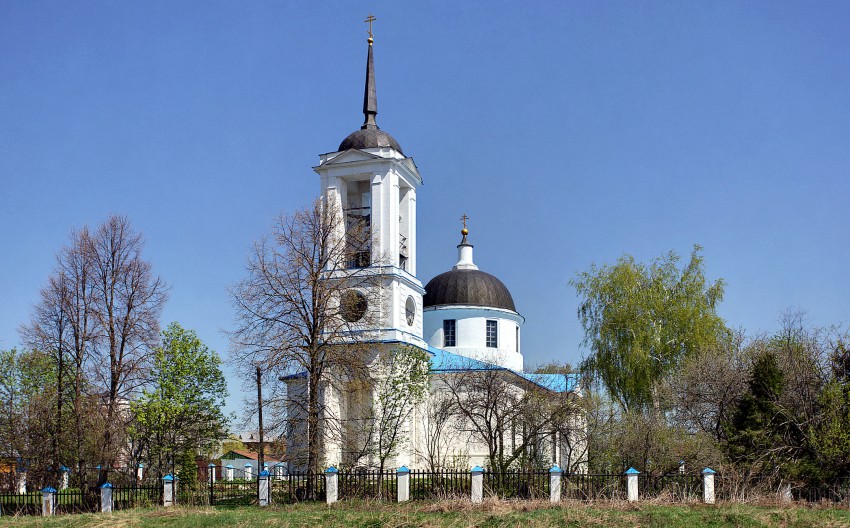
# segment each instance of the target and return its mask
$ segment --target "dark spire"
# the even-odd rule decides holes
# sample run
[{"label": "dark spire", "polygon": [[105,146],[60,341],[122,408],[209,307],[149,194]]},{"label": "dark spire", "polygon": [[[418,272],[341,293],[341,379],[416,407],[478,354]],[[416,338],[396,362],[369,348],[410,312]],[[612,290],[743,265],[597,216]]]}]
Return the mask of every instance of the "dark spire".
[{"label": "dark spire", "polygon": [[373,54],[373,39],[370,35],[368,39],[368,51],[367,66],[363,110],[365,119],[361,129],[378,129],[375,119],[377,112],[377,102],[375,82]]}]

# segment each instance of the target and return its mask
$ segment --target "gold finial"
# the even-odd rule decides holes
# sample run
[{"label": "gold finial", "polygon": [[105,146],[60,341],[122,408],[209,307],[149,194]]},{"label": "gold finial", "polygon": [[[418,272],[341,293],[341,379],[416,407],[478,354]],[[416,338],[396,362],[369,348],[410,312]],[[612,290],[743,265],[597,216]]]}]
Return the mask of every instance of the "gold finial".
[{"label": "gold finial", "polygon": [[367,39],[370,45],[373,43],[372,23],[377,20],[374,16],[370,14],[364,22],[367,22],[369,25],[369,31],[368,29],[369,38]]},{"label": "gold finial", "polygon": [[462,235],[466,236],[468,233],[467,224],[467,220],[469,220],[469,218],[466,214],[462,214],[464,215],[460,218],[463,224],[463,228],[461,232]]}]

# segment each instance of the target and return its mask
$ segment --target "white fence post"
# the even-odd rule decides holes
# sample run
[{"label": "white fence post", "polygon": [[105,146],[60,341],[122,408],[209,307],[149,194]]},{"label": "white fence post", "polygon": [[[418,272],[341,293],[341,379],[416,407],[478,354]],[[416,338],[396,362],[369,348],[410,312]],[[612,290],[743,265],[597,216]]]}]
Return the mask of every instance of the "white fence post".
[{"label": "white fence post", "polygon": [[245,464],[244,469],[244,478],[247,482],[253,479],[253,467],[251,463],[250,462]]},{"label": "white fence post", "polygon": [[325,471],[325,480],[326,500],[327,504],[331,504],[337,502],[338,498],[338,471],[333,465]]},{"label": "white fence post", "polygon": [[634,502],[638,500],[639,493],[638,486],[638,476],[640,472],[631,467],[625,472],[627,479],[627,500],[630,502]]},{"label": "white fence post", "polygon": [[258,502],[261,507],[269,505],[270,492],[269,483],[270,485],[269,478],[270,474],[267,470],[263,470],[258,475]]},{"label": "white fence post", "polygon": [[715,504],[715,471],[709,468],[705,468],[702,472],[703,480],[703,495],[704,503],[709,504]]},{"label": "white fence post", "polygon": [[42,516],[51,516],[55,514],[56,496],[56,492],[57,490],[51,487],[46,487],[41,490],[43,496],[42,499]]},{"label": "white fence post", "polygon": [[215,484],[216,480],[216,466],[215,464],[211,462],[208,466],[208,483],[212,485],[213,484]]},{"label": "white fence post", "polygon": [[410,471],[406,466],[402,466],[396,470],[397,482],[397,502],[405,502],[409,500],[410,496]]},{"label": "white fence post", "polygon": [[17,488],[18,494],[26,494],[27,480],[27,473],[26,469],[21,469],[17,475]]},{"label": "white fence post", "polygon": [[225,468],[225,479],[228,481],[233,481],[234,479],[234,466],[230,464],[228,464]]},{"label": "white fence post", "polygon": [[556,464],[549,469],[550,487],[550,503],[558,503],[561,499],[561,482],[563,470]]},{"label": "white fence post", "polygon": [[107,482],[100,486],[100,504],[102,513],[108,513],[113,511],[113,486]]},{"label": "white fence post", "polygon": [[69,484],[69,475],[70,469],[62,464],[59,469],[60,471],[60,490],[64,490],[68,488]]},{"label": "white fence post", "polygon": [[483,474],[484,470],[480,466],[476,466],[471,469],[471,502],[474,504],[481,504],[483,501]]},{"label": "white fence post", "polygon": [[175,497],[175,479],[171,474],[167,474],[162,478],[163,484],[163,507],[169,507],[173,506],[176,502]]},{"label": "white fence post", "polygon": [[781,502],[785,504],[790,504],[793,500],[791,484],[789,483],[782,483],[779,489],[779,497]]},{"label": "white fence post", "polygon": [[143,463],[139,463],[137,469],[136,477],[138,482],[142,482],[144,477],[144,465]]}]

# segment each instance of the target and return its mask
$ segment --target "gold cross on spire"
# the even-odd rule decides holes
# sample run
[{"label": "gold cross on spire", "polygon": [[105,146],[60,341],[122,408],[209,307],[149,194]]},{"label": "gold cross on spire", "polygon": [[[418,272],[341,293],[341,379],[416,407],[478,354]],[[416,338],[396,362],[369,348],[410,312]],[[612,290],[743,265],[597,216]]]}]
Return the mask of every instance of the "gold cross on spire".
[{"label": "gold cross on spire", "polygon": [[370,43],[373,39],[372,27],[372,23],[377,20],[374,16],[370,14],[364,22],[366,22],[369,24],[369,28],[368,32],[369,36]]},{"label": "gold cross on spire", "polygon": [[467,224],[467,220],[469,220],[469,218],[466,214],[462,214],[464,215],[460,218],[463,224],[463,228],[461,232],[464,237],[464,241],[466,240],[465,238],[468,233]]}]

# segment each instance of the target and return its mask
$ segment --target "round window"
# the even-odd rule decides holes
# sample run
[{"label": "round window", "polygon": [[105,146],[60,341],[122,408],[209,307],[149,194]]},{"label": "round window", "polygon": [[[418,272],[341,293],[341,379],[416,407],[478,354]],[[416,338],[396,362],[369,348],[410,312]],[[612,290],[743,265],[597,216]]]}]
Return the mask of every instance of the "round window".
[{"label": "round window", "polygon": [[416,304],[415,299],[411,296],[409,296],[406,301],[405,307],[406,321],[409,326],[413,326],[415,321],[416,311]]},{"label": "round window", "polygon": [[355,322],[362,319],[368,307],[368,302],[365,296],[361,293],[355,290],[346,290],[341,296],[340,303],[340,312],[343,318],[349,322]]}]

